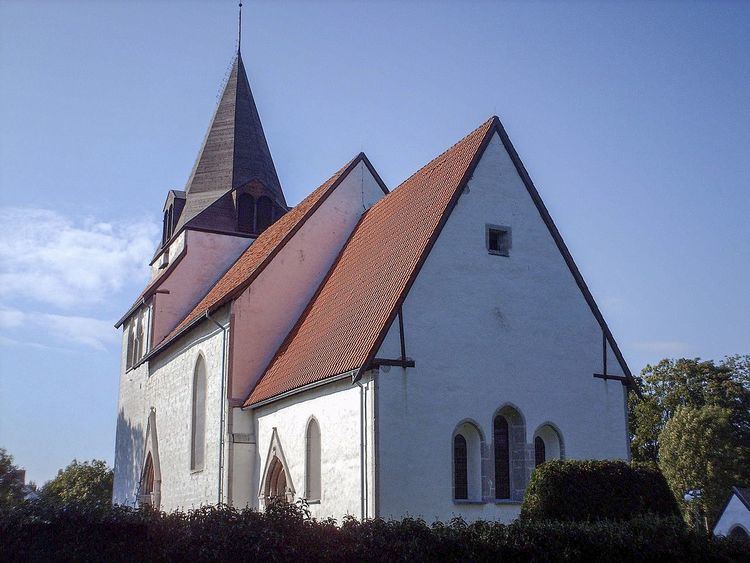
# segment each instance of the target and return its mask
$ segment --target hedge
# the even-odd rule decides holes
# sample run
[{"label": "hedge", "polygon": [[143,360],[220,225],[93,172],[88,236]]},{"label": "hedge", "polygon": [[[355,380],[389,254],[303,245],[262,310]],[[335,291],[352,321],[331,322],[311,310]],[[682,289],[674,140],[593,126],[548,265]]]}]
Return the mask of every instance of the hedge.
[{"label": "hedge", "polygon": [[654,464],[628,464],[622,461],[577,460],[563,461],[556,460],[544,463],[535,469],[526,491],[521,511],[521,519],[549,519],[571,521],[590,521],[599,519],[628,520],[640,515],[651,514],[666,517],[680,517],[679,507],[664,477]]},{"label": "hedge", "polygon": [[461,519],[428,525],[422,520],[409,518],[399,521],[377,519],[361,522],[348,518],[339,526],[333,520],[317,521],[310,519],[303,507],[288,505],[273,506],[266,513],[222,507],[166,514],[152,511],[116,508],[50,507],[34,502],[14,509],[0,510],[0,560],[5,561],[281,561],[486,561],[494,560],[527,561],[613,560],[620,561],[663,560],[745,561],[750,545],[731,539],[706,537],[690,531],[677,520],[650,516],[623,522],[518,521],[509,525],[492,522],[465,523]]}]

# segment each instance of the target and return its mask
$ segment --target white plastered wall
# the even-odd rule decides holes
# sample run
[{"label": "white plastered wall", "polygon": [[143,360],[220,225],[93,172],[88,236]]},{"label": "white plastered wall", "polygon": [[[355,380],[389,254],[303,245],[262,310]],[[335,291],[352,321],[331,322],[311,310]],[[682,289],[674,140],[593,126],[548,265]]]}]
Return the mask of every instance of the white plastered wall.
[{"label": "white plastered wall", "polygon": [[[256,502],[262,486],[260,480],[268,461],[269,447],[274,428],[287,463],[296,499],[305,497],[306,429],[312,416],[318,421],[321,435],[321,502],[309,506],[312,516],[318,518],[333,517],[340,521],[346,515],[362,518],[363,505],[365,516],[373,516],[374,509],[373,389],[372,378],[368,375],[361,380],[362,387],[352,383],[349,377],[311,389],[254,409],[255,425],[258,442],[255,472],[257,478],[252,487]],[[364,429],[364,447],[362,438]]]},{"label": "white plastered wall", "polygon": [[364,211],[385,195],[364,163],[360,161],[294,235],[233,305],[232,397],[240,401],[246,398],[307,305],[335,260]]},{"label": "white plastered wall", "polygon": [[739,526],[743,528],[750,535],[750,509],[738,498],[736,494],[733,494],[731,499],[722,513],[714,528],[714,535],[719,535],[728,536],[734,527]]},{"label": "white plastered wall", "polygon": [[186,254],[168,276],[159,283],[159,288],[153,299],[154,306],[153,341],[154,346],[162,341],[193,308],[219,278],[237,259],[240,255],[251,243],[253,239],[243,237],[189,230],[180,235],[185,237]]},{"label": "white plastered wall", "polygon": [[[533,434],[540,425],[550,422],[560,429],[567,458],[628,458],[624,388],[619,381],[603,381],[592,376],[602,371],[602,332],[498,136],[494,136],[435,244],[403,305],[406,353],[417,362],[415,369],[381,368],[377,377],[379,515],[400,517],[407,514],[445,520],[457,514],[469,519],[511,519],[518,515],[519,504],[497,503],[491,498],[476,504],[458,504],[452,499],[452,436],[458,422],[468,418],[476,422],[483,434],[490,458],[494,412],[507,403],[516,407],[525,420],[527,455],[533,456]],[[485,239],[485,224],[511,227],[512,245],[509,257],[488,254]],[[395,321],[376,357],[395,358],[400,356],[398,325]],[[608,370],[611,375],[624,373],[610,352]],[[495,480],[491,469],[484,478]]]},{"label": "white plastered wall", "polygon": [[[205,504],[216,504],[218,500],[221,394],[223,331],[209,321],[203,321],[185,336],[175,341],[167,351],[135,369],[122,373],[120,382],[113,496],[114,503],[135,505],[145,454],[147,425],[150,412],[154,408],[161,480],[161,509],[168,510],[193,508]],[[198,471],[190,471],[193,373],[199,354],[203,355],[206,365],[206,443],[204,469]],[[214,315],[219,323],[227,325],[228,312],[227,308]]]}]

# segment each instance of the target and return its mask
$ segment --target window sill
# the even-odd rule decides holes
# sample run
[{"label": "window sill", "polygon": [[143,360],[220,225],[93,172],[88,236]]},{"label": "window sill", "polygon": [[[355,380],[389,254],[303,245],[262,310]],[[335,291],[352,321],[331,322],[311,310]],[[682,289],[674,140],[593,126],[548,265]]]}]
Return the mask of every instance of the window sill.
[{"label": "window sill", "polygon": [[488,254],[493,255],[509,257],[509,252],[498,251],[492,250],[488,250]]},{"label": "window sill", "polygon": [[485,501],[480,500],[460,499],[453,499],[454,504],[471,505],[480,505],[485,504]]},{"label": "window sill", "polygon": [[191,475],[201,473],[204,471],[204,468],[200,468],[198,469],[191,469],[190,471]]},{"label": "window sill", "polygon": [[317,505],[321,504],[321,501],[319,499],[315,500],[311,500],[305,499],[307,504],[310,505]]},{"label": "window sill", "polygon": [[520,506],[522,503],[522,501],[518,501],[509,499],[497,499],[492,502],[496,505],[503,505]]}]

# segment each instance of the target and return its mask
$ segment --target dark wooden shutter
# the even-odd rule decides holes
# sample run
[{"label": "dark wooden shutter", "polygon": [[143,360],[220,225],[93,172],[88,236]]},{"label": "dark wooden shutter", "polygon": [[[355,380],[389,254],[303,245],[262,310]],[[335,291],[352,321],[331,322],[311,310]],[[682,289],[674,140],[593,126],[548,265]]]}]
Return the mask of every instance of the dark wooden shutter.
[{"label": "dark wooden shutter", "polygon": [[258,199],[257,208],[257,232],[261,233],[273,223],[273,202],[266,196],[262,196]]},{"label": "dark wooden shutter", "polygon": [[509,429],[507,420],[502,416],[496,416],[494,422],[494,433],[495,479],[495,495],[496,499],[510,499],[510,456]]},{"label": "dark wooden shutter", "polygon": [[241,232],[245,232],[250,233],[254,232],[253,218],[254,214],[254,199],[250,194],[243,193],[238,196],[238,230]]},{"label": "dark wooden shutter", "polygon": [[454,491],[455,499],[468,499],[468,471],[467,442],[463,435],[459,434],[454,437]]}]

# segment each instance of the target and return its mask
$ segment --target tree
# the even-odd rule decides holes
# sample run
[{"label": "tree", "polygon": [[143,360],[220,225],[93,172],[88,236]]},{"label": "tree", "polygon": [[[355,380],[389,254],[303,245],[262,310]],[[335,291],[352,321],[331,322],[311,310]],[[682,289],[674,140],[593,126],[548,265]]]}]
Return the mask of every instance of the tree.
[{"label": "tree", "polygon": [[8,507],[17,505],[23,500],[24,494],[22,472],[13,464],[13,458],[4,448],[0,448],[0,507]]},{"label": "tree", "polygon": [[[736,441],[731,409],[713,405],[708,405],[701,407],[679,406],[664,427],[659,440],[659,464],[666,479],[682,506],[687,520],[696,527],[708,530],[708,520],[718,514],[733,485],[744,482],[748,477],[748,468],[738,465],[737,461],[743,458],[742,445]],[[687,501],[686,496],[693,499]]]},{"label": "tree", "polygon": [[106,506],[111,503],[113,480],[113,471],[105,461],[95,460],[88,462],[80,462],[73,460],[64,470],[60,470],[55,478],[45,484],[41,491],[41,498],[46,501],[54,503],[77,503],[92,506]]},{"label": "tree", "polygon": [[[659,436],[665,425],[680,406],[701,407],[707,405],[713,405],[729,409],[736,440],[750,448],[750,355],[728,357],[717,366],[714,362],[697,359],[662,360],[656,366],[646,365],[638,379],[643,398],[630,394],[630,415],[631,447],[633,458],[640,461],[658,461]],[[745,460],[750,463],[750,458]]]}]

